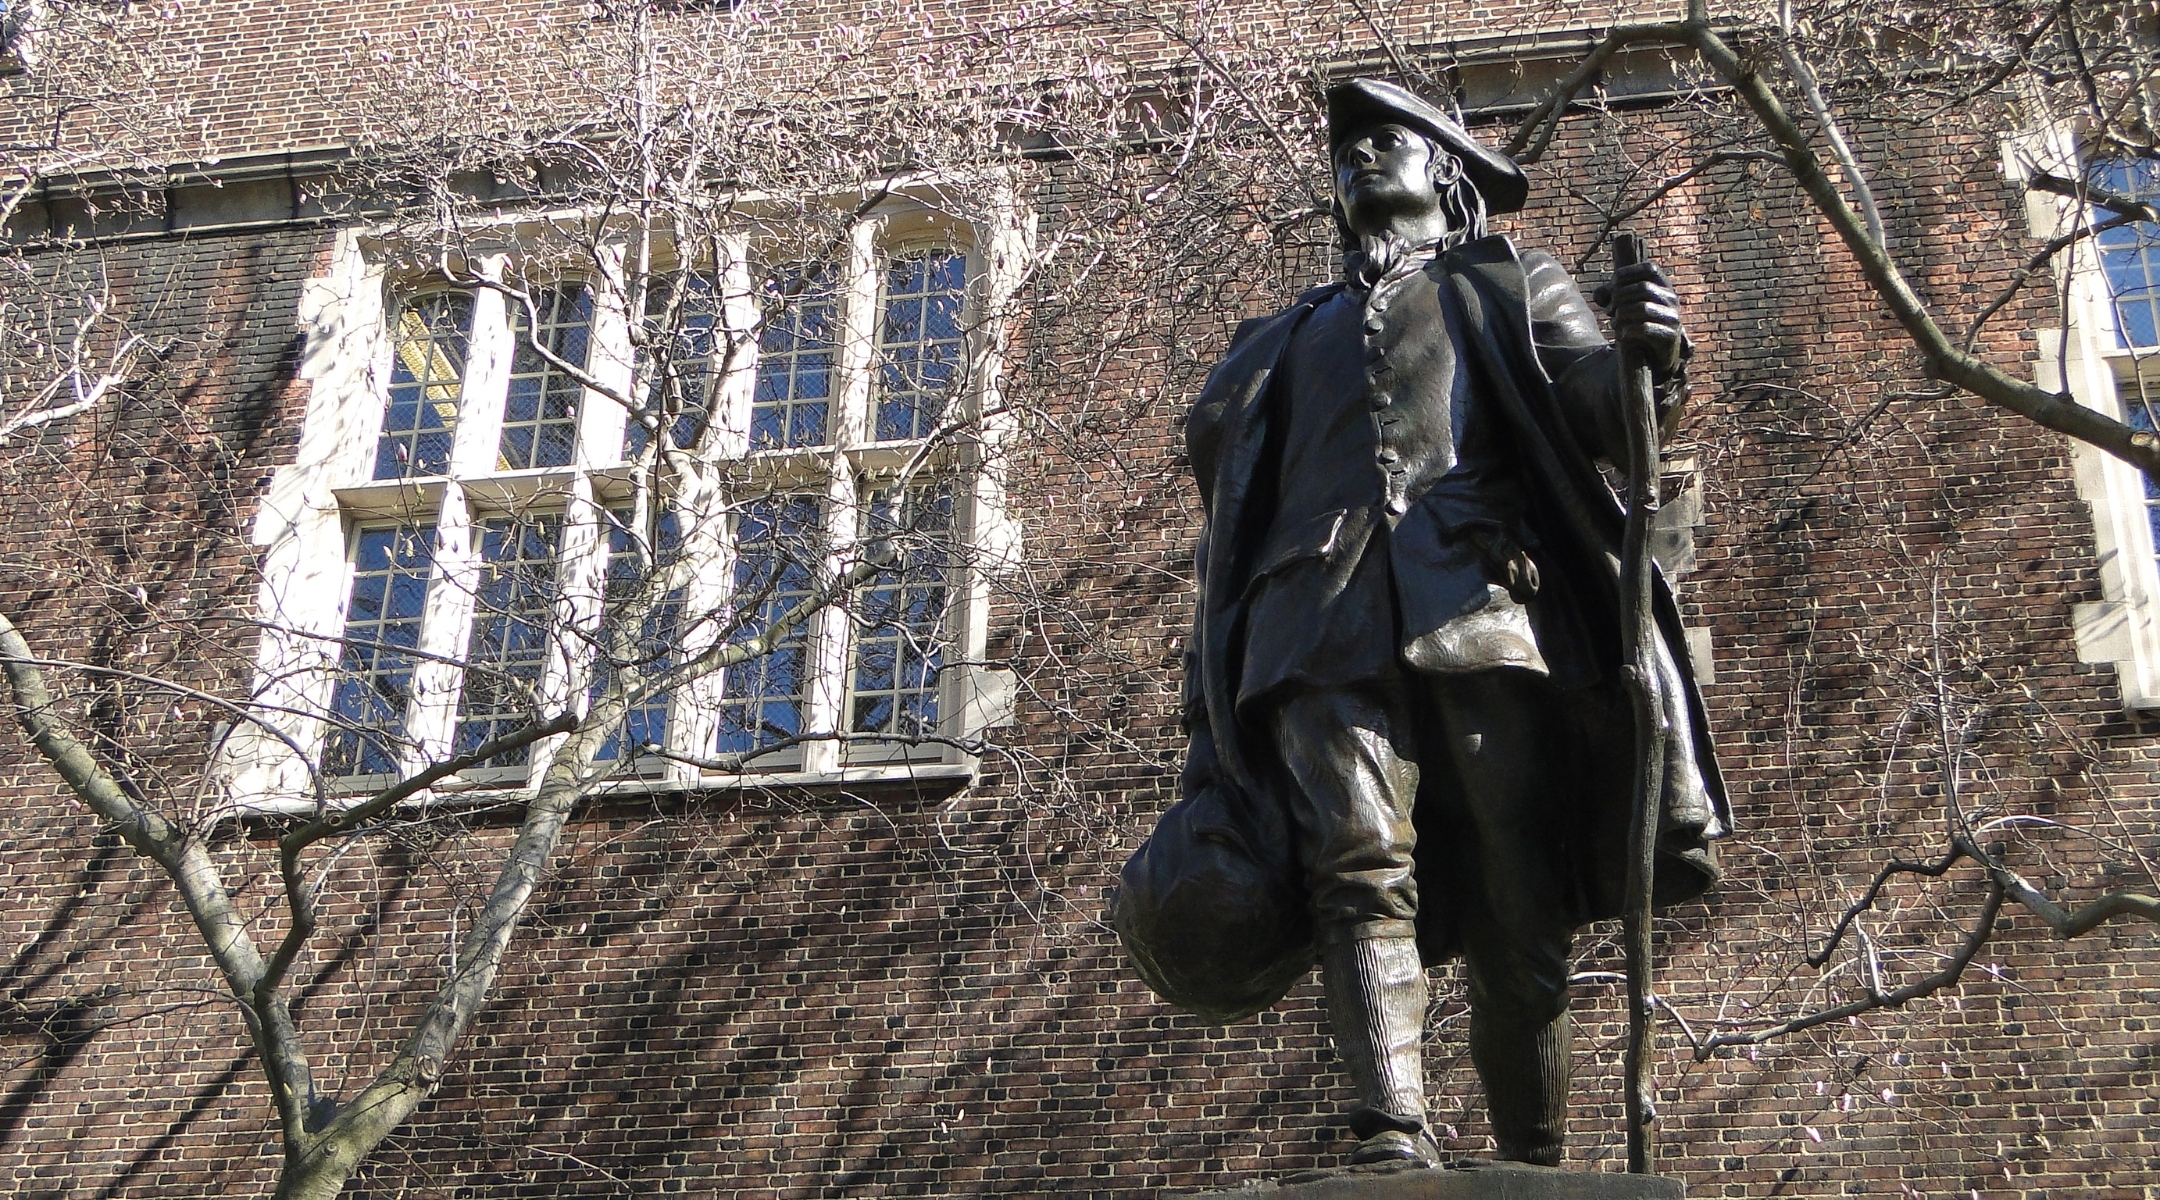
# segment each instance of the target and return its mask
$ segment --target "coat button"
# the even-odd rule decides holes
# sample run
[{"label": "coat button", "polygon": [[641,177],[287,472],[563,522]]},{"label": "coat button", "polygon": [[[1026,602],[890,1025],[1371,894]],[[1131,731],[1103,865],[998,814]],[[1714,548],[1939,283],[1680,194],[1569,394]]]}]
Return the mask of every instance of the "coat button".
[{"label": "coat button", "polygon": [[1375,295],[1368,304],[1371,312],[1376,314],[1385,312],[1388,306],[1388,300],[1384,297]]},{"label": "coat button", "polygon": [[1370,398],[1370,406],[1375,411],[1385,410],[1393,404],[1393,397],[1387,392],[1375,392]]},{"label": "coat button", "polygon": [[1391,495],[1388,500],[1386,506],[1389,512],[1398,515],[1405,513],[1408,507],[1407,498],[1399,495]]},{"label": "coat button", "polygon": [[1386,324],[1377,317],[1370,317],[1363,323],[1363,328],[1367,333],[1376,334],[1383,332]]},{"label": "coat button", "polygon": [[1377,455],[1377,461],[1383,464],[1391,465],[1399,461],[1400,456],[1395,450],[1382,448]]}]

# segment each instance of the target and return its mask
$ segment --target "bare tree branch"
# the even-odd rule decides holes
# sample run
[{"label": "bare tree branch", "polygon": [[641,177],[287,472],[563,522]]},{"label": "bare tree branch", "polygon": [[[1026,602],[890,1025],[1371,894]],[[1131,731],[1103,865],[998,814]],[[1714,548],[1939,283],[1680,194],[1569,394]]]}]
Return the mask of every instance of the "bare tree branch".
[{"label": "bare tree branch", "polygon": [[1680,27],[1687,40],[1734,89],[1777,144],[1796,180],[1838,233],[1872,287],[1924,355],[1933,375],[2048,428],[2083,440],[2160,479],[2160,436],[2135,429],[2082,405],[2068,395],[2051,393],[2009,375],[1960,348],[1944,333],[1885,248],[1868,233],[1864,223],[1826,173],[1804,135],[1765,80],[1721,38],[1705,26],[1688,23]]},{"label": "bare tree branch", "polygon": [[1812,70],[1795,47],[1791,0],[1779,0],[1779,35],[1776,40],[1780,57],[1829,144],[1864,217],[1867,231],[1874,244],[1887,252],[1889,245],[1872,187],[1836,120]]},{"label": "bare tree branch", "polygon": [[1799,1016],[1762,1029],[1716,1035],[1693,1043],[1695,1061],[1707,1061],[1719,1049],[1732,1046],[1759,1045],[1822,1025],[1883,1008],[1896,1008],[1955,984],[1991,936],[2005,893],[2002,886],[1991,879],[1981,912],[1942,970],[1910,984],[1886,993],[1872,986],[1866,996],[1851,1002]]},{"label": "bare tree branch", "polygon": [[12,688],[17,717],[35,747],[83,804],[115,829],[138,852],[158,865],[174,884],[185,907],[243,1011],[257,1049],[268,1069],[274,1100],[289,1138],[304,1133],[313,1084],[291,1015],[281,996],[267,1006],[258,1005],[254,991],[266,967],[230,892],[203,842],[186,829],[136,801],[130,789],[110,774],[91,751],[70,733],[55,711],[55,700],[29,647],[11,621],[0,614],[0,662]]},{"label": "bare tree branch", "polygon": [[1940,970],[1897,989],[1884,990],[1870,951],[1865,996],[1756,1029],[1699,1038],[1683,1023],[1698,1062],[1707,1060],[1720,1048],[1764,1043],[1878,1009],[1895,1008],[1958,983],[1979,952],[1992,939],[2003,899],[2012,899],[2042,920],[2062,940],[2077,937],[2108,921],[2125,916],[2160,925],[2160,899],[2134,892],[2112,891],[2074,910],[2056,903],[2020,875],[2001,864],[1999,852],[1982,852],[1962,836],[1953,837],[1951,847],[1941,859],[1925,863],[1894,859],[1881,868],[1862,896],[1845,910],[1821,948],[1805,957],[1810,966],[1823,967],[1860,916],[1874,907],[1886,882],[1902,873],[1940,879],[1957,862],[1971,859],[1983,867],[1987,889],[1980,913]]}]

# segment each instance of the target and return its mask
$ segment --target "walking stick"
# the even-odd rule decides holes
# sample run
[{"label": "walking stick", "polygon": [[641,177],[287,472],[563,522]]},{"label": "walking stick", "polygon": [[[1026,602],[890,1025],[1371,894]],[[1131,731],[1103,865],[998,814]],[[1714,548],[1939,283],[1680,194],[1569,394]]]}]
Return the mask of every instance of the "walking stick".
[{"label": "walking stick", "polygon": [[[1627,434],[1627,489],[1621,577],[1623,677],[1634,711],[1636,756],[1623,922],[1628,985],[1629,1037],[1626,1059],[1626,1105],[1629,1172],[1651,1173],[1655,1158],[1649,1127],[1655,1117],[1651,1056],[1653,992],[1650,926],[1654,867],[1668,729],[1660,697],[1656,631],[1651,600],[1653,571],[1649,548],[1650,524],[1658,506],[1659,432],[1651,370],[1639,351],[1622,344],[1623,415]],[[1615,290],[1618,270],[1644,261],[1641,239],[1630,232],[1614,236]]]}]

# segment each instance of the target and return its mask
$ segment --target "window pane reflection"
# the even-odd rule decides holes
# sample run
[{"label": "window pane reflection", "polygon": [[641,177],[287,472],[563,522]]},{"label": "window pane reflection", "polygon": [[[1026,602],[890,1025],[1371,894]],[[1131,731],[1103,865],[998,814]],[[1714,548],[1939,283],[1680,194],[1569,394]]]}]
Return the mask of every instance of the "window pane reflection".
[{"label": "window pane reflection", "polygon": [[415,660],[407,651],[418,647],[430,564],[428,532],[414,526],[361,530],[355,538],[352,586],[348,600],[337,680],[330,705],[331,725],[324,755],[324,771],[332,776],[385,774],[396,770]]},{"label": "window pane reflection", "polygon": [[[462,755],[538,721],[541,683],[547,660],[549,627],[556,590],[556,561],[562,522],[558,515],[527,518],[502,517],[486,520],[477,527],[482,559],[453,753]],[[483,766],[515,766],[527,761],[529,748],[489,759]]]},{"label": "window pane reflection", "polygon": [[539,318],[537,333],[525,306],[513,298],[509,303],[514,350],[502,422],[497,468],[503,470],[569,466],[576,442],[578,404],[583,389],[571,373],[552,363],[534,344],[545,347],[554,357],[582,371],[587,365],[592,325],[592,300],[587,289],[575,285],[537,289],[533,295]]},{"label": "window pane reflection", "polygon": [[[810,497],[773,497],[750,503],[736,520],[736,549],[730,642],[737,645],[770,634],[776,622],[810,597],[824,542],[817,502]],[[796,737],[803,731],[802,715],[809,645],[807,620],[779,634],[769,651],[727,668],[723,675],[721,708],[716,748],[718,753],[741,753]]]},{"label": "window pane reflection", "polygon": [[940,717],[938,679],[950,639],[948,570],[952,562],[953,490],[950,483],[908,489],[904,496],[887,493],[872,501],[866,534],[872,543],[886,542],[896,563],[857,595],[854,651],[849,683],[849,730],[859,733],[889,734],[901,739],[936,733]]},{"label": "window pane reflection", "polygon": [[964,360],[960,323],[965,287],[967,257],[951,250],[912,253],[891,262],[884,276],[878,346],[878,374],[874,437],[881,442],[928,436],[944,416]]},{"label": "window pane reflection", "polygon": [[391,379],[372,477],[378,480],[442,475],[447,471],[459,413],[470,345],[473,304],[471,296],[463,292],[434,294],[406,300],[393,318]]}]

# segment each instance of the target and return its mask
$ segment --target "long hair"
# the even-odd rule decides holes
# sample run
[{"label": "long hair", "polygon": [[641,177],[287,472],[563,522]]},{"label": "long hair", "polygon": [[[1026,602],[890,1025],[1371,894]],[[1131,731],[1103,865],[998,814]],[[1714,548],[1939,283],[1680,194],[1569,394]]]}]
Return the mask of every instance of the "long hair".
[{"label": "long hair", "polygon": [[1351,229],[1339,196],[1333,202],[1333,214],[1338,228],[1345,280],[1357,286],[1368,288],[1394,270],[1412,252],[1429,250],[1435,254],[1487,236],[1486,201],[1465,172],[1460,158],[1429,137],[1419,134],[1431,152],[1433,179],[1448,229],[1432,246],[1409,246],[1390,234],[1360,235]]}]

